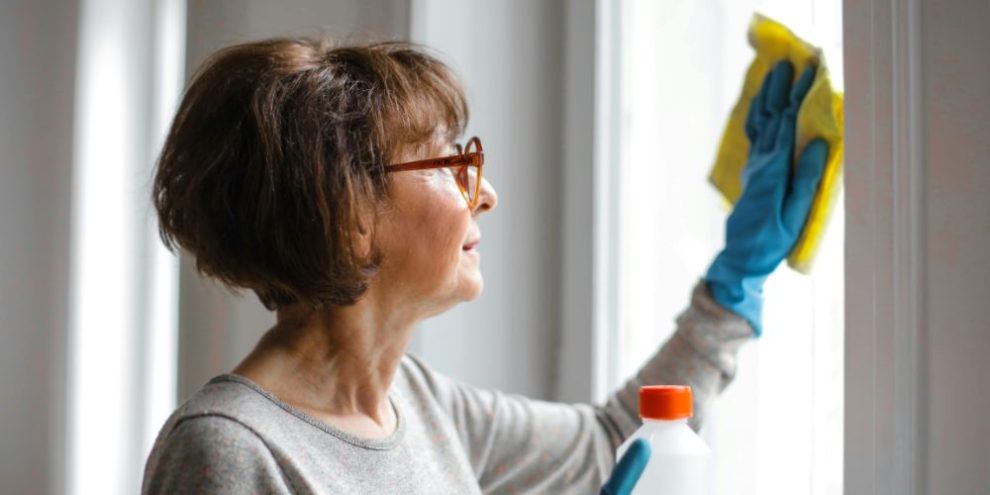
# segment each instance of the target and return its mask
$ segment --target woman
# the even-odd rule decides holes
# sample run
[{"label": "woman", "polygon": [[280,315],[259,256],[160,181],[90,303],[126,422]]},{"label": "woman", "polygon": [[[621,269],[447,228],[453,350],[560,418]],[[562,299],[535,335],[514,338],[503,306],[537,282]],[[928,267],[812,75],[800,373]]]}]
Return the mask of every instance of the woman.
[{"label": "woman", "polygon": [[[645,383],[684,383],[694,387],[697,428],[708,405],[734,376],[736,351],[758,329],[759,284],[788,251],[802,224],[781,225],[779,211],[817,181],[825,156],[806,153],[793,185],[788,180],[795,112],[811,79],[806,72],[791,91],[791,67],[781,64],[768,79],[749,126],[754,152],[747,190],[774,189],[778,201],[744,195],[729,222],[727,246],[692,295],[690,307],[678,318],[676,333],[641,370],[601,406],[555,404],[474,388],[441,375],[405,352],[416,324],[481,294],[478,217],[497,208],[497,191],[482,177],[483,149],[477,137],[462,147],[452,144],[465,127],[468,113],[463,92],[449,68],[419,48],[399,42],[335,48],[320,40],[276,39],[230,47],[215,54],[198,71],[184,97],[159,160],[153,193],[164,241],[193,255],[199,271],[232,287],[252,289],[267,308],[276,312],[277,322],[236,369],[209,382],[171,416],[162,429],[146,466],[144,493],[596,493],[613,466],[615,448],[638,427],[637,391]],[[798,176],[815,179],[798,185]]]}]

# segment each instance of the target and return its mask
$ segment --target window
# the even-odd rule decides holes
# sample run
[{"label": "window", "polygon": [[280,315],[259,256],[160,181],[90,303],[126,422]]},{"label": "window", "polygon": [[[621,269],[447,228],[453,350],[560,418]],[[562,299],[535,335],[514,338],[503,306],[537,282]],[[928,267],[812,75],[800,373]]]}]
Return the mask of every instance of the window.
[{"label": "window", "polygon": [[[611,387],[634,372],[674,330],[674,318],[686,306],[691,290],[723,244],[725,209],[707,178],[725,121],[740,92],[744,73],[754,54],[745,39],[752,13],[756,11],[787,24],[800,36],[823,48],[836,86],[842,88],[841,1],[832,0],[717,1],[713,2],[626,0],[612,6],[617,25],[611,40],[618,48],[616,95],[611,98],[617,116],[611,147],[619,164],[613,173],[619,192],[609,207],[618,208],[618,246],[608,262],[616,275],[618,333],[611,347]],[[702,434],[714,451],[717,493],[837,493],[842,491],[843,350],[843,204],[840,197],[812,275],[803,277],[783,265],[766,284],[765,336],[743,348],[738,377],[720,399]]]}]

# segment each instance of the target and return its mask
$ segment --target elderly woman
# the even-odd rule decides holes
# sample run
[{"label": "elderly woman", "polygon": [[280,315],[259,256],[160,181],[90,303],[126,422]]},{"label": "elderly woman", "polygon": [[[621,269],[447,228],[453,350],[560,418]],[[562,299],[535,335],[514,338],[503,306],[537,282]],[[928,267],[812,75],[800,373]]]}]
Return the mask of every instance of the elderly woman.
[{"label": "elderly woman", "polygon": [[251,289],[278,321],[232,372],[215,377],[173,413],[162,429],[146,466],[144,493],[595,493],[613,468],[615,448],[640,425],[636,396],[642,384],[688,384],[694,388],[696,429],[710,402],[734,377],[736,351],[759,330],[760,285],[794,244],[825,159],[820,142],[801,157],[798,174],[790,174],[795,111],[812,79],[805,72],[791,90],[792,70],[786,63],[772,71],[754,108],[748,131],[753,142],[746,191],[729,220],[726,248],[694,291],[672,337],[642,369],[602,405],[550,403],[476,388],[439,374],[405,351],[417,323],[482,294],[478,217],[498,207],[497,191],[482,176],[484,157],[480,139],[454,144],[466,125],[468,111],[462,89],[449,69],[422,49],[401,42],[334,47],[322,40],[276,39],[230,47],[215,54],[200,69],[187,89],[159,160],[153,191],[164,241],[194,255],[198,271],[229,286]]}]

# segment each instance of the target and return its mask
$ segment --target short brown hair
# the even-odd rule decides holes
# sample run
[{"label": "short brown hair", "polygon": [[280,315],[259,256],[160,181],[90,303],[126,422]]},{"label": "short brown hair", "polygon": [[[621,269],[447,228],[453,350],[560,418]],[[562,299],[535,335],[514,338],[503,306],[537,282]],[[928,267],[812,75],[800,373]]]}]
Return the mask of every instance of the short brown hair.
[{"label": "short brown hair", "polygon": [[158,160],[152,198],[159,216],[161,238],[170,249],[181,246],[195,257],[198,271],[233,288],[251,288],[269,310],[295,303],[349,305],[359,300],[382,259],[375,252],[359,254],[354,241],[360,215],[385,203],[388,185],[384,167],[403,148],[431,143],[439,129],[450,142],[462,133],[469,115],[462,87],[449,68],[421,47],[399,41],[336,47],[324,38],[279,38],[227,47],[210,56],[196,72],[185,93]]}]

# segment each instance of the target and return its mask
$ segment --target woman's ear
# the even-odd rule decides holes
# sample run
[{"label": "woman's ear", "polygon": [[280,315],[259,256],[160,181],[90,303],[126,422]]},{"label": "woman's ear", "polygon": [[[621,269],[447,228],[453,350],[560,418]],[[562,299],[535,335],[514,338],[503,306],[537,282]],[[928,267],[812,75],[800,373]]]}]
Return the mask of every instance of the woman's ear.
[{"label": "woman's ear", "polygon": [[374,255],[376,234],[384,224],[387,209],[379,205],[362,208],[357,216],[352,238],[354,253],[359,259],[371,259]]},{"label": "woman's ear", "polygon": [[367,259],[371,253],[374,229],[374,224],[369,215],[361,214],[355,227],[354,234],[352,240],[355,254],[358,258]]}]

